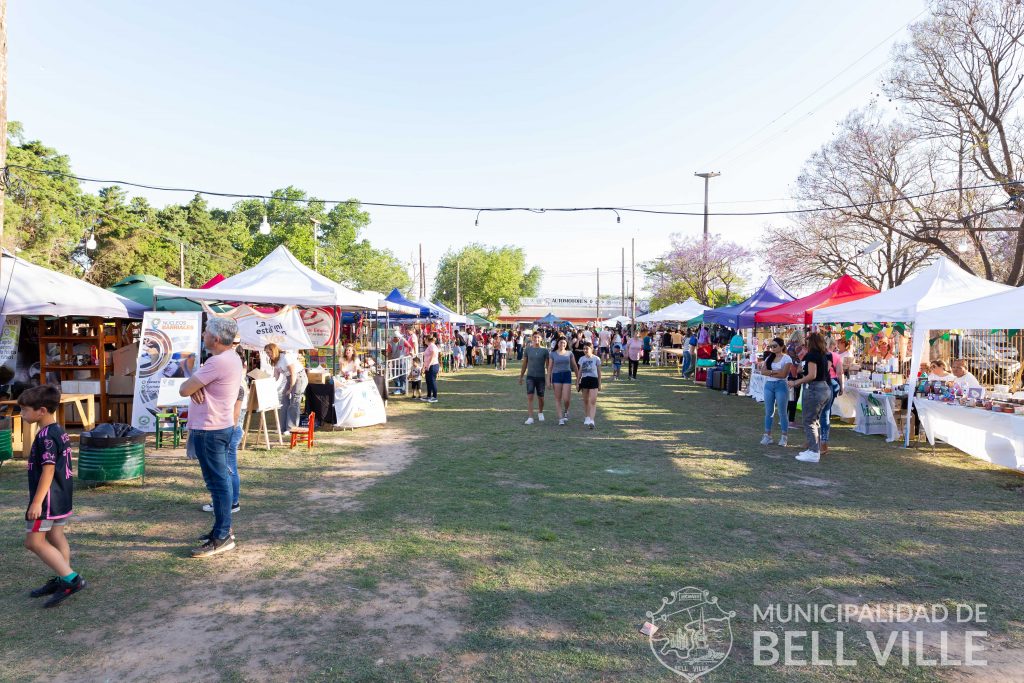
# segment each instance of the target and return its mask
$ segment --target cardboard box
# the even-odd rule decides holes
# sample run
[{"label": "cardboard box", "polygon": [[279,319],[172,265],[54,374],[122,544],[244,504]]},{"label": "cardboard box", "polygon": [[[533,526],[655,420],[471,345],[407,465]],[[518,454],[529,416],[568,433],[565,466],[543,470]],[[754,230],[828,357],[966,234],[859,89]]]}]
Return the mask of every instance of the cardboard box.
[{"label": "cardboard box", "polygon": [[330,370],[324,369],[313,369],[306,371],[309,383],[314,384],[325,384],[331,376]]},{"label": "cardboard box", "polygon": [[253,380],[264,379],[272,376],[261,369],[257,368],[247,373],[248,377]]},{"label": "cardboard box", "polygon": [[135,378],[132,376],[119,376],[115,375],[107,380],[107,393],[113,395],[133,395],[134,391]]},{"label": "cardboard box", "polygon": [[77,381],[77,391],[68,393],[89,394],[99,394],[101,391],[101,382],[98,380],[90,380],[86,381]]},{"label": "cardboard box", "polygon": [[119,348],[113,352],[113,372],[114,376],[121,376],[134,375],[137,367],[137,359],[139,351],[138,342],[133,344]]},{"label": "cardboard box", "polygon": [[62,394],[74,394],[81,393],[79,390],[79,382],[77,381],[65,380],[61,382],[61,390]]}]

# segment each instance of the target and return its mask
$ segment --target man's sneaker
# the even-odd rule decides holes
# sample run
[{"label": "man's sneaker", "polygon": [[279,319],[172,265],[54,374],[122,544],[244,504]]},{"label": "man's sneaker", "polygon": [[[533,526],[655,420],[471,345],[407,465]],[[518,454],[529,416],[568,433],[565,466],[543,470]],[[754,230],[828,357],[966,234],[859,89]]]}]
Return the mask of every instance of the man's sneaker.
[{"label": "man's sneaker", "polygon": [[772,439],[770,435],[769,434],[765,434],[762,438],[760,442],[761,445],[765,445],[765,446],[773,444],[772,443]]},{"label": "man's sneaker", "polygon": [[437,403],[439,399],[431,397],[433,398],[431,398],[427,399],[427,402],[432,403]]},{"label": "man's sneaker", "polygon": [[194,558],[201,558],[210,557],[232,550],[236,547],[235,541],[230,537],[223,539],[209,539],[201,546],[192,550],[190,555]]},{"label": "man's sneaker", "polygon": [[[200,536],[197,540],[202,544],[211,540],[212,536],[212,532]],[[229,529],[229,538],[233,541],[235,540],[235,536],[233,532],[233,529]]]},{"label": "man's sneaker", "polygon": [[58,580],[58,587],[49,600],[44,603],[43,608],[49,608],[54,607],[58,605],[67,598],[85,588],[87,584],[80,574],[70,583],[66,583],[62,580]]},{"label": "man's sneaker", "polygon": [[538,420],[539,422],[543,422],[545,421],[544,414],[542,413],[538,413]]},{"label": "man's sneaker", "polygon": [[528,417],[524,423],[526,425],[530,425],[534,424],[534,418],[532,417]]},{"label": "man's sneaker", "polygon": [[[202,505],[202,511],[210,513],[214,512],[213,505],[209,503]],[[232,514],[237,514],[240,510],[240,505],[236,505],[232,506],[231,511]]]},{"label": "man's sneaker", "polygon": [[780,437],[778,444],[780,446],[784,447],[788,446],[788,436],[784,434]]},{"label": "man's sneaker", "polygon": [[564,418],[559,419],[559,423],[558,421],[559,426],[564,426],[566,423],[566,418],[562,417]]},{"label": "man's sneaker", "polygon": [[795,459],[802,462],[814,463],[818,463],[820,460],[820,454],[816,452],[810,451],[805,451],[795,456]]},{"label": "man's sneaker", "polygon": [[31,591],[30,592],[30,597],[35,598],[41,597],[55,593],[60,588],[61,581],[60,577],[55,576],[42,586]]}]

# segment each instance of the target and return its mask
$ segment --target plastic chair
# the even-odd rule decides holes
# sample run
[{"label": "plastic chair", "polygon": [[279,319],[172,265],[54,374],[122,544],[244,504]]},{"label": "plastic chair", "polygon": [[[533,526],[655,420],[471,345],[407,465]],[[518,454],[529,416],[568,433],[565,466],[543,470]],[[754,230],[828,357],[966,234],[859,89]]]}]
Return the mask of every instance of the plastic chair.
[{"label": "plastic chair", "polygon": [[179,447],[182,435],[181,419],[176,410],[168,412],[155,413],[156,422],[155,429],[155,448],[158,449],[162,447],[163,435],[166,431],[171,434],[174,449]]},{"label": "plastic chair", "polygon": [[315,411],[308,414],[308,427],[305,433],[300,432],[293,429],[291,433],[291,439],[290,448],[293,449],[299,441],[305,441],[307,446],[307,450],[312,448],[314,441],[314,432],[316,416]]}]

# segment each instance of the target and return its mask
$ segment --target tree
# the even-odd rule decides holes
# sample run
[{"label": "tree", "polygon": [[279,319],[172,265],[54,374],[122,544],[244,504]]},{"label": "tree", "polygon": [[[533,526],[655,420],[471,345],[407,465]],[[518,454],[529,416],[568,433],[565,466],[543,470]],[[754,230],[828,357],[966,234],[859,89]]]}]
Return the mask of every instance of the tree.
[{"label": "tree", "polygon": [[352,244],[343,254],[340,265],[341,279],[356,288],[362,290],[366,289],[386,293],[397,287],[403,291],[411,285],[411,278],[403,263],[389,250],[376,250],[366,239]]},{"label": "tree", "polygon": [[651,308],[660,307],[692,297],[706,306],[726,305],[745,281],[744,265],[750,262],[753,252],[740,245],[724,240],[718,235],[683,238],[677,234],[671,236],[672,248],[658,259],[641,265],[647,277],[647,284],[652,293]]},{"label": "tree", "polygon": [[[885,120],[875,106],[853,112],[841,123],[837,135],[805,163],[794,193],[807,206],[826,210],[797,214],[793,219],[796,226],[769,226],[764,242],[766,263],[785,285],[822,285],[847,272],[878,290],[901,284],[931,260],[936,250],[910,236],[928,224],[937,208],[937,198],[912,201],[907,198],[936,190],[933,149],[921,141],[917,133],[903,122]],[[862,254],[870,245],[882,246],[866,256]]]},{"label": "tree", "polygon": [[542,276],[542,270],[536,266],[527,269],[525,252],[521,247],[506,246],[494,248],[475,243],[467,246],[456,252],[449,250],[441,259],[434,283],[434,298],[454,309],[457,304],[457,271],[464,311],[471,311],[480,308],[497,311],[503,303],[514,313],[519,310],[521,297],[537,296]]},{"label": "tree", "polygon": [[[902,109],[923,138],[934,141],[942,154],[931,168],[937,179],[961,191],[945,197],[943,212],[935,212],[935,219],[909,233],[898,230],[903,236],[924,243],[954,259],[966,248],[968,268],[980,275],[1018,286],[1024,283],[1024,213],[1021,209],[1024,186],[1020,184],[1024,157],[1021,144],[1024,127],[1019,111],[1024,88],[1024,7],[1016,0],[937,0],[930,17],[912,26],[910,42],[899,46],[894,53],[895,63],[884,88],[892,97],[908,105]],[[985,182],[1002,184],[990,190],[964,190]],[[950,232],[938,228],[956,226],[959,220],[970,231]],[[976,232],[976,228],[996,228],[991,232]],[[1007,199],[1006,209],[994,210]]]}]

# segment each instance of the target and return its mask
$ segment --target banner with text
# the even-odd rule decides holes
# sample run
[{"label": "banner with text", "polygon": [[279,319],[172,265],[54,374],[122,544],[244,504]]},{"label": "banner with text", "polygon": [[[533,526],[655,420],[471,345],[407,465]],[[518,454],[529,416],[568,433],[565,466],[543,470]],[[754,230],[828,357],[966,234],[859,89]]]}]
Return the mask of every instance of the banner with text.
[{"label": "banner with text", "polygon": [[162,379],[176,379],[182,381],[190,377],[198,366],[201,340],[201,312],[152,312],[144,312],[142,337],[140,341],[133,404],[133,425],[142,431],[155,432],[156,414],[162,406],[157,405]]}]

